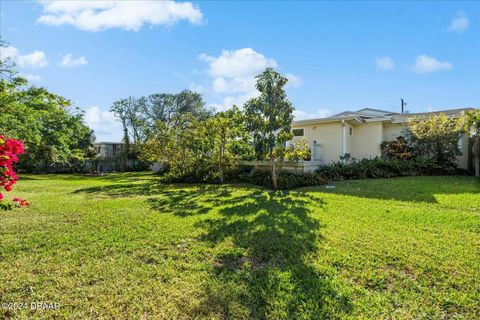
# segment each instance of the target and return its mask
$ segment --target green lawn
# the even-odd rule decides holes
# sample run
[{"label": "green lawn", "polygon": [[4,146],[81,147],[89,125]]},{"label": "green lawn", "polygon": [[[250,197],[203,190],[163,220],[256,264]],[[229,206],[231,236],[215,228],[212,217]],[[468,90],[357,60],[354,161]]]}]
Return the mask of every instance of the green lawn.
[{"label": "green lawn", "polygon": [[0,213],[0,303],[21,302],[60,303],[58,310],[12,310],[5,307],[0,308],[0,318],[187,319],[479,319],[480,313],[480,180],[472,177],[420,177],[338,182],[332,190],[321,186],[280,193],[249,186],[180,185],[162,185],[148,173],[126,173],[94,178],[68,175],[24,176],[11,194],[27,198],[32,204],[29,208]]}]

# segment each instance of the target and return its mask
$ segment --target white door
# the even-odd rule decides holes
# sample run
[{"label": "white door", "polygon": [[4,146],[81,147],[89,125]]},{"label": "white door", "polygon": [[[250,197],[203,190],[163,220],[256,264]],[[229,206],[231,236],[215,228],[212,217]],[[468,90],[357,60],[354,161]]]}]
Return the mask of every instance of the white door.
[{"label": "white door", "polygon": [[322,161],[323,159],[323,152],[321,144],[317,143],[318,142],[313,142],[312,155],[312,160],[315,161]]}]

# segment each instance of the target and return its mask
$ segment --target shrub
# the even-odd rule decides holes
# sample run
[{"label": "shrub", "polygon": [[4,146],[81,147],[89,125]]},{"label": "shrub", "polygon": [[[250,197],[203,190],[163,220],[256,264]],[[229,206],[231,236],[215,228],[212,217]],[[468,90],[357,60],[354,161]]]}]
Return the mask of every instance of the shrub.
[{"label": "shrub", "polygon": [[463,131],[461,118],[452,118],[443,113],[425,118],[423,117],[417,117],[412,119],[408,122],[407,139],[415,157],[426,157],[434,160],[440,165],[449,167],[454,165],[456,157],[462,154],[459,148],[458,141]]},{"label": "shrub", "polygon": [[[300,187],[315,186],[322,185],[328,182],[317,173],[295,173],[282,171],[278,175],[278,185],[279,189],[291,189]],[[273,184],[272,182],[270,173],[268,171],[258,170],[249,175],[243,175],[241,178],[243,182],[253,183],[251,184],[258,185],[273,188]]]},{"label": "shrub", "polygon": [[[239,166],[225,172],[225,182],[234,183],[248,183],[269,188],[273,188],[273,184],[271,174],[268,170],[256,170],[252,171],[252,166]],[[288,189],[311,186],[316,186],[325,184],[327,181],[321,177],[321,175],[317,173],[295,173],[282,171],[278,173],[278,179],[279,189]],[[174,183],[210,183],[217,184],[219,181],[216,171],[205,172],[192,170],[189,174],[184,175],[180,175],[172,171],[168,171],[161,174],[163,182]]]},{"label": "shrub", "polygon": [[[325,185],[328,181],[356,179],[379,178],[387,178],[405,176],[430,175],[446,175],[459,173],[455,166],[439,165],[435,160],[422,158],[407,160],[394,160],[375,158],[369,159],[358,160],[353,159],[346,161],[345,159],[331,164],[321,166],[316,172],[310,173],[294,173],[286,171],[279,172],[278,177],[278,185],[279,189],[291,189],[301,187]],[[273,188],[272,178],[269,170],[254,170],[249,166],[239,166],[234,169],[225,172],[225,181],[230,183],[235,182],[243,182],[266,187]],[[218,183],[218,178],[215,171],[206,172],[193,170],[188,175],[179,175],[172,171],[169,171],[162,175],[162,180],[166,182],[207,183]]]},{"label": "shrub", "polygon": [[367,178],[387,178],[401,176],[455,174],[457,171],[455,165],[440,165],[434,160],[421,158],[409,160],[394,160],[375,158],[373,159],[363,159],[359,161],[354,161],[349,163],[339,162],[321,166],[316,172],[324,179],[329,180],[366,179]]},{"label": "shrub", "polygon": [[397,160],[409,160],[413,158],[413,154],[409,143],[405,137],[399,136],[393,141],[385,141],[381,143],[380,148],[381,146],[382,155],[388,159]]},{"label": "shrub", "polygon": [[[12,190],[13,185],[17,182],[18,178],[14,170],[13,166],[18,160],[18,155],[24,154],[24,148],[23,144],[19,141],[12,139],[6,139],[0,134],[0,187],[6,190],[7,192]],[[0,210],[8,210],[13,208],[12,204],[4,202],[3,195],[0,191]],[[15,206],[28,206],[28,202],[22,199],[14,198],[13,200]]]}]

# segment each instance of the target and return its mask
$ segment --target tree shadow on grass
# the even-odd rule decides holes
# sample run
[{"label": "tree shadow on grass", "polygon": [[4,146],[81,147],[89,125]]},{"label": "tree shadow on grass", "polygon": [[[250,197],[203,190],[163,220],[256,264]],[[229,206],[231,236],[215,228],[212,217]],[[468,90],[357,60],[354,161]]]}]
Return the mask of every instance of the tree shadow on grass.
[{"label": "tree shadow on grass", "polygon": [[[87,194],[102,197],[125,197],[146,196],[165,197],[165,199],[150,198],[149,201],[152,207],[164,207],[171,206],[169,212],[175,209],[179,209],[182,205],[189,204],[191,201],[196,200],[206,194],[211,198],[214,194],[217,197],[226,197],[230,195],[229,187],[216,185],[202,184],[170,184],[162,183],[159,179],[151,178],[139,183],[123,182],[84,188],[74,190],[73,193],[78,194]],[[238,187],[239,190],[245,187]]]},{"label": "tree shadow on grass", "polygon": [[187,189],[169,188],[160,190],[155,194],[161,197],[153,197],[146,199],[151,209],[164,213],[171,213],[177,216],[184,217],[201,214],[209,213],[213,208],[223,198],[231,197],[231,192],[227,188],[223,188],[219,186],[205,185],[201,185],[193,188],[191,187]]},{"label": "tree shadow on grass", "polygon": [[325,204],[321,198],[299,191],[290,191],[276,192],[258,188],[235,186],[201,185],[164,185],[152,180],[141,184],[119,183],[98,187],[80,189],[74,192],[99,195],[128,197],[138,195],[144,195],[150,208],[158,212],[170,214],[183,218],[196,217],[194,222],[200,233],[199,240],[211,248],[215,256],[206,258],[209,263],[209,278],[202,287],[201,304],[189,306],[185,312],[204,318],[219,317],[225,319],[243,319],[247,318],[258,319],[272,318],[277,319],[305,318],[310,319],[334,319],[350,312],[351,306],[348,296],[340,295],[332,282],[332,275],[319,270],[314,263],[315,257],[322,253],[319,244],[322,240],[320,233],[322,225],[313,215],[311,211],[321,209]]},{"label": "tree shadow on grass", "polygon": [[94,181],[102,181],[112,183],[130,183],[144,181],[148,181],[157,179],[157,177],[151,174],[146,176],[146,172],[122,172],[120,173],[107,173],[102,176],[94,176],[86,174],[80,173],[51,174],[50,173],[34,174],[20,174],[20,180],[58,180],[65,181],[80,180],[84,180],[89,182]]},{"label": "tree shadow on grass", "polygon": [[277,192],[261,190],[252,190],[239,195],[218,189],[206,191],[202,196],[193,196],[187,193],[172,194],[164,193],[162,199],[172,199],[172,203],[164,200],[154,202],[154,208],[163,212],[169,211],[180,217],[216,210],[220,215],[199,220],[195,225],[203,231],[200,240],[208,244],[218,254],[214,257],[209,281],[204,286],[203,302],[188,312],[207,318],[215,315],[225,319],[236,318],[264,319],[268,318],[285,319],[301,318],[314,319],[333,319],[349,312],[351,307],[348,297],[340,295],[336,290],[329,275],[321,272],[314,266],[313,259],[319,254],[320,230],[322,224],[311,216],[309,207],[313,205],[317,209],[324,206],[323,200],[301,192]]},{"label": "tree shadow on grass", "polygon": [[124,182],[120,183],[116,183],[91,187],[77,189],[72,193],[79,194],[83,193],[93,195],[99,197],[122,197],[143,196],[147,196],[156,195],[162,188],[166,187],[155,181],[149,180],[139,183]]}]

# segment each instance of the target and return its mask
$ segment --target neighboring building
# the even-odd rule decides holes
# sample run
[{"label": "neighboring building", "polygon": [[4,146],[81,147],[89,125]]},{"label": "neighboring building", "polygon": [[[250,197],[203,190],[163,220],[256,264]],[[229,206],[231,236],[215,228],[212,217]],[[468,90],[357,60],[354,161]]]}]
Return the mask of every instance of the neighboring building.
[{"label": "neighboring building", "polygon": [[[435,112],[413,114],[409,113],[397,113],[369,108],[365,108],[354,112],[350,111],[343,112],[327,118],[311,119],[292,122],[292,130],[294,134],[294,140],[305,139],[311,149],[311,160],[326,163],[338,161],[340,156],[348,154],[357,159],[381,157],[380,144],[384,141],[391,141],[402,135],[409,118],[414,116],[444,113],[450,116],[460,116],[463,111],[473,110],[473,108],[454,109]],[[468,169],[471,157],[470,142],[468,136],[461,136],[459,140],[459,146],[463,154],[457,158],[457,163],[460,168]]]},{"label": "neighboring building", "polygon": [[119,154],[123,145],[122,143],[110,142],[99,142],[94,144],[94,147],[97,154],[97,157],[104,160],[109,160],[116,159],[118,154]]},{"label": "neighboring building", "polygon": [[119,171],[119,172],[143,170],[147,169],[148,164],[137,159],[126,158],[119,156],[124,145],[123,143],[109,142],[99,142],[93,144],[97,154],[96,159],[87,160],[85,164],[86,169],[90,171],[103,172],[114,172]]}]

